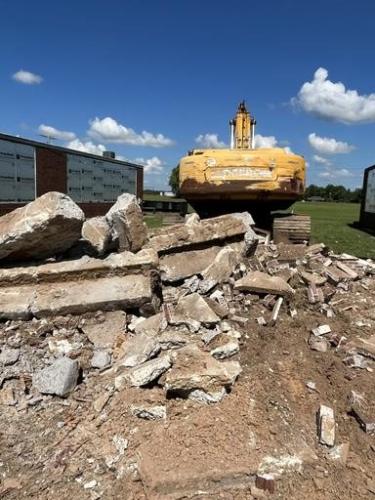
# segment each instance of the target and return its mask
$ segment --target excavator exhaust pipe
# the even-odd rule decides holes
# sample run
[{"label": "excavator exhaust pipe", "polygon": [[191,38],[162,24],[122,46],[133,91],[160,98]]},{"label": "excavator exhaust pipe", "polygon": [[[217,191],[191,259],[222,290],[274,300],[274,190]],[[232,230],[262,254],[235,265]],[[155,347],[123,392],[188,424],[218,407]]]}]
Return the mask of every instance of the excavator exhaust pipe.
[{"label": "excavator exhaust pipe", "polygon": [[229,122],[230,128],[230,149],[234,149],[235,143],[235,122],[236,121],[232,120]]},{"label": "excavator exhaust pipe", "polygon": [[255,149],[255,129],[256,121],[257,120],[253,119],[251,121],[251,134],[250,147],[251,149]]}]

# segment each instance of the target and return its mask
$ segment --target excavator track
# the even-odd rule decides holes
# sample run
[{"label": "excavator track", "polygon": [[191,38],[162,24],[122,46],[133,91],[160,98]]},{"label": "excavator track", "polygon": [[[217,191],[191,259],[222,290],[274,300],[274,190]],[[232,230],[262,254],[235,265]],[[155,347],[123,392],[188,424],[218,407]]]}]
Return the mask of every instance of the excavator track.
[{"label": "excavator track", "polygon": [[273,239],[276,244],[281,243],[302,243],[310,241],[311,233],[311,217],[307,215],[289,215],[287,216],[278,216],[274,218],[272,231],[273,235]]}]

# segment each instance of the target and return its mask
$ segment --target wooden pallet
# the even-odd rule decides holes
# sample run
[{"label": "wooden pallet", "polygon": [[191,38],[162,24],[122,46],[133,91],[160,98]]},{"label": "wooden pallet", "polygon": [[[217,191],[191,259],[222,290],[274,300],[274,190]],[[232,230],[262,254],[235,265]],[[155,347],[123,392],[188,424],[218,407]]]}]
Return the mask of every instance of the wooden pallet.
[{"label": "wooden pallet", "polygon": [[288,216],[275,218],[273,222],[273,239],[275,243],[301,243],[310,241],[311,227],[311,220],[310,216],[304,215],[292,215]]}]

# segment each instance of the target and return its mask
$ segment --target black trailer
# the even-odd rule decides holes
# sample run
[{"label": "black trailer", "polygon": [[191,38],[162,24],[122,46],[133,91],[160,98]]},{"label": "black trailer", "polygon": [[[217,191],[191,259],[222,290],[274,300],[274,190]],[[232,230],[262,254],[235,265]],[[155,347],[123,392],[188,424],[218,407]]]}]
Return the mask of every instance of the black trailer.
[{"label": "black trailer", "polygon": [[364,171],[363,190],[363,195],[361,204],[360,219],[360,226],[364,228],[369,229],[375,232],[375,165],[369,167]]}]

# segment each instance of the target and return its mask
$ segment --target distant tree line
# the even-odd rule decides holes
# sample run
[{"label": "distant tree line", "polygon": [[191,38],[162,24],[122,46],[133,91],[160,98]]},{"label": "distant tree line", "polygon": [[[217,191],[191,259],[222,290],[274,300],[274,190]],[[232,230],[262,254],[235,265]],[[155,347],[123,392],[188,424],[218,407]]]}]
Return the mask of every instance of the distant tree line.
[{"label": "distant tree line", "polygon": [[171,171],[169,180],[169,184],[173,193],[176,195],[174,196],[179,196],[179,165],[178,165]]},{"label": "distant tree line", "polygon": [[356,203],[360,203],[362,196],[362,189],[358,188],[353,190],[348,189],[341,185],[337,185],[329,184],[324,187],[311,184],[306,188],[304,198],[305,200],[316,197],[323,199],[326,201],[349,202]]}]

